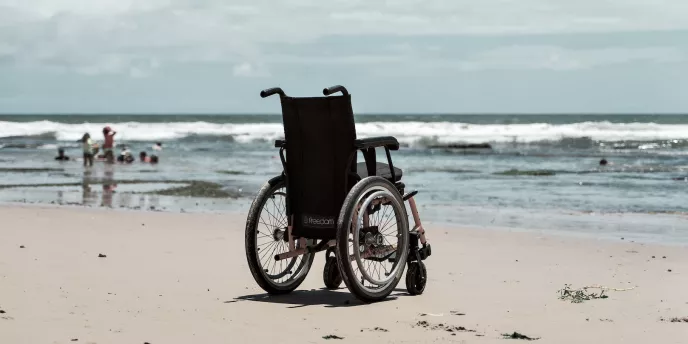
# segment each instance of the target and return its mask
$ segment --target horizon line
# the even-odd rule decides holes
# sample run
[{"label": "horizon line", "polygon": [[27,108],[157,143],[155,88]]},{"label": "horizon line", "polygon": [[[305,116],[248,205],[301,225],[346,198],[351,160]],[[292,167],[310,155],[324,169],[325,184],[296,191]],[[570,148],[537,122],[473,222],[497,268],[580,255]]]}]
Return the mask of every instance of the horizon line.
[{"label": "horizon line", "polygon": [[[625,112],[462,112],[452,113],[448,112],[428,113],[390,113],[380,112],[372,113],[356,113],[353,115],[372,116],[476,116],[502,116],[506,115],[523,116],[564,116],[568,115],[581,116],[629,115],[630,116],[638,115],[642,116],[681,115],[688,115],[688,112],[668,112],[646,113],[641,112],[637,113]],[[0,112],[0,116],[278,116],[282,115],[281,113],[237,112],[181,112],[177,113],[171,112],[124,112],[120,113],[116,112],[109,113],[99,112],[76,112],[72,113],[62,112],[41,112],[31,113],[27,112],[13,113],[6,113]]]}]

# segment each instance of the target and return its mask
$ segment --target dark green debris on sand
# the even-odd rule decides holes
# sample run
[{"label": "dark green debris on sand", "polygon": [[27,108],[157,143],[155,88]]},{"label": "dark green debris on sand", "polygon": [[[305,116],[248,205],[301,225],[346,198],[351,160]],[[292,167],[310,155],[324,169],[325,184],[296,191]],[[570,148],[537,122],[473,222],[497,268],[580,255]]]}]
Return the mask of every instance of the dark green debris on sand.
[{"label": "dark green debris on sand", "polygon": [[521,334],[517,332],[512,332],[514,333],[508,334],[509,333],[502,334],[503,338],[505,339],[509,339],[528,340],[528,341],[537,340],[541,338],[532,338],[525,335]]},{"label": "dark green debris on sand", "polygon": [[604,289],[598,294],[586,291],[589,289],[594,289],[592,288],[571,289],[571,287],[569,284],[565,284],[564,288],[561,289],[557,292],[560,294],[559,299],[564,300],[569,300],[573,303],[581,303],[588,300],[597,299],[605,299],[609,297],[604,294]]},{"label": "dark green debris on sand", "polygon": [[336,335],[325,335],[327,336],[323,336],[322,338],[327,340],[334,339],[345,339],[342,337],[340,337]]},{"label": "dark green debris on sand", "polygon": [[146,193],[159,195],[172,196],[199,197],[218,198],[230,198],[228,197],[236,198],[238,195],[222,190],[222,185],[215,183],[203,181],[191,181],[188,185],[174,188],[152,191]]},{"label": "dark green debris on sand", "polygon": [[526,170],[522,171],[515,169],[511,169],[511,170],[493,173],[496,175],[515,176],[552,176],[557,174],[553,171],[547,170]]}]

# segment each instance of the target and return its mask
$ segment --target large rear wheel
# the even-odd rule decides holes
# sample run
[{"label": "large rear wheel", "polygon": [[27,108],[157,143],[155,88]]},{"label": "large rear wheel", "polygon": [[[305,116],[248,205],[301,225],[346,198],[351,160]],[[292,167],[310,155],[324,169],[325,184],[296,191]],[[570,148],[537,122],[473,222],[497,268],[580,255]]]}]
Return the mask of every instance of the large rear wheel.
[{"label": "large rear wheel", "polygon": [[352,188],[346,198],[338,219],[337,240],[337,262],[346,286],[359,299],[366,302],[372,302],[384,299],[392,292],[399,282],[403,274],[409,252],[409,236],[408,219],[401,195],[392,183],[380,176],[371,176],[363,179]]},{"label": "large rear wheel", "polygon": [[[313,262],[314,254],[308,253],[298,256],[277,261],[274,259],[275,255],[290,251],[287,232],[288,225],[286,207],[286,185],[282,179],[272,183],[266,182],[254,200],[249,211],[245,232],[245,248],[248,265],[255,280],[263,290],[271,294],[282,294],[290,292],[297,288],[304,280]],[[308,245],[312,245],[312,240],[307,240]]]}]

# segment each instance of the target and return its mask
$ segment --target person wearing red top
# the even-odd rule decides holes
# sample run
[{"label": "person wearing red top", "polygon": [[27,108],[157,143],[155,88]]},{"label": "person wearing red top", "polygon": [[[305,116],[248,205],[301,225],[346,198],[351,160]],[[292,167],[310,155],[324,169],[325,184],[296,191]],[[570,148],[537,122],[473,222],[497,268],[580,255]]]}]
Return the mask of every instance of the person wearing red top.
[{"label": "person wearing red top", "polygon": [[114,144],[114,135],[117,133],[108,126],[103,129],[104,138],[104,142],[103,147],[104,153],[107,163],[114,163],[114,154],[113,150]]}]

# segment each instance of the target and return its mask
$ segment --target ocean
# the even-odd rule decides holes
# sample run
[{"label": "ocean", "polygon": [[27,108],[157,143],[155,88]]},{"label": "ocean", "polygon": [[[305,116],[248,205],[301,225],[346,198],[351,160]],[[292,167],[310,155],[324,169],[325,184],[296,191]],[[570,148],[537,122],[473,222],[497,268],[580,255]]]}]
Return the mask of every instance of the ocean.
[{"label": "ocean", "polygon": [[[391,153],[396,166],[402,168],[407,189],[416,189],[422,220],[466,226],[529,230],[623,240],[687,244],[688,237],[688,115],[356,115],[357,137],[393,135],[402,143],[401,149]],[[57,204],[153,211],[214,212],[246,212],[255,193],[266,180],[280,173],[281,166],[274,140],[283,137],[282,116],[278,115],[0,115],[0,202]],[[127,146],[136,157],[140,151],[158,155],[160,162],[156,165],[142,163],[106,165],[99,161],[90,169],[83,169],[79,140],[87,131],[94,140],[102,142],[102,129],[107,124],[116,131],[117,147]],[[64,148],[66,155],[80,160],[56,162],[57,148]],[[489,144],[489,148],[451,148],[461,144]],[[155,142],[162,142],[163,150],[158,152],[150,149]],[[608,160],[608,165],[600,165],[600,159]]]}]

